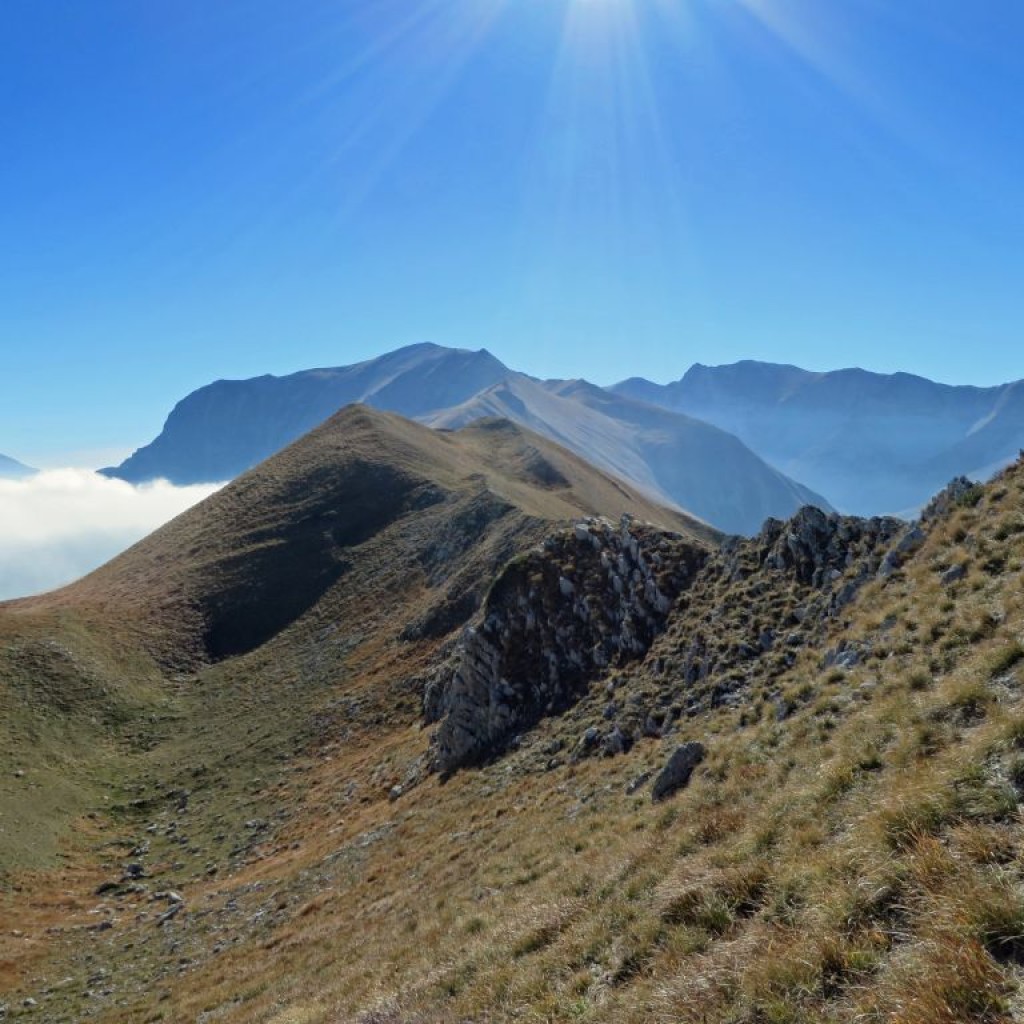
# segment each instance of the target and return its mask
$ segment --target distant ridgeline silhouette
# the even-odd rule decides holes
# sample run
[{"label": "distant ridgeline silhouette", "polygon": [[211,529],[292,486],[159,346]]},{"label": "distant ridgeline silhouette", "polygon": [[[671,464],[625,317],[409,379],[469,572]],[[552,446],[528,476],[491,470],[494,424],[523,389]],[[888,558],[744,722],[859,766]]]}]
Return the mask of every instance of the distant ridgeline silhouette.
[{"label": "distant ridgeline silhouette", "polygon": [[581,380],[543,381],[509,369],[491,354],[420,343],[352,366],[211,383],[176,404],[157,439],[105,474],[136,483],[162,477],[179,484],[229,480],[284,447],[346,405],[359,402],[450,430],[488,415],[507,418],[554,440],[658,501],[679,507],[727,532],[752,534],[767,517],[785,518],[805,504],[864,515],[910,514],[955,475],[983,478],[1012,461],[1024,440],[1024,401],[1019,383],[990,388],[951,387],[906,374],[882,375],[855,369],[816,374],[791,366],[746,362],[720,367],[693,366],[680,381],[663,386],[635,377],[605,390]]},{"label": "distant ridgeline silhouette", "polygon": [[38,471],[33,468],[26,465],[8,456],[0,454],[0,479],[22,479],[33,475]]},{"label": "distant ridgeline silhouette", "polygon": [[737,435],[764,459],[822,493],[842,511],[863,515],[913,513],[929,496],[958,474],[982,480],[1015,460],[1024,441],[1024,388],[1021,381],[986,388],[944,385],[906,373],[883,375],[852,368],[817,374],[791,366],[746,361],[721,367],[693,366],[679,381],[663,386],[636,377],[613,387],[615,393],[701,418]]}]

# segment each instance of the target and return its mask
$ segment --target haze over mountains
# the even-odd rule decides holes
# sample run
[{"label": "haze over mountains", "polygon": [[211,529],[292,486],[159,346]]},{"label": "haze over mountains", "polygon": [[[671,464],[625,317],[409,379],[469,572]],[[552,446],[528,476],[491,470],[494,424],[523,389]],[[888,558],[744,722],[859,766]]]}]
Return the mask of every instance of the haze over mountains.
[{"label": "haze over mountains", "polygon": [[604,390],[583,380],[541,380],[509,369],[486,350],[471,352],[422,343],[352,366],[233,381],[217,381],[190,394],[173,409],[160,435],[107,474],[136,483],[162,477],[178,484],[229,479],[288,444],[346,404],[358,401],[441,428],[460,426],[482,416],[504,416],[564,445],[594,464],[645,490],[653,499],[684,509],[728,532],[751,534],[768,516],[786,517],[806,503],[862,515],[911,514],[951,478],[963,474],[982,479],[1014,459],[1024,440],[1024,390],[1018,382],[991,388],[952,387],[907,374],[882,375],[854,369],[817,374],[791,366],[750,362],[718,367],[694,366],[677,382],[664,386],[636,377]]},{"label": "haze over mountains", "polygon": [[852,368],[816,374],[793,366],[746,361],[717,367],[694,365],[679,381],[663,386],[635,377],[613,387],[615,393],[700,418],[736,435],[768,462],[823,494],[841,510],[862,515],[911,513],[954,476],[964,474],[981,480],[1014,460],[1024,443],[1024,381],[987,388],[944,385],[906,373],[883,375]]},{"label": "haze over mountains", "polygon": [[348,403],[361,402],[439,427],[460,426],[484,416],[503,416],[568,447],[589,461],[644,490],[653,500],[676,506],[729,532],[753,533],[768,516],[788,516],[805,503],[828,507],[828,501],[767,465],[735,437],[693,418],[613,395],[582,381],[540,381],[508,369],[487,351],[456,350],[423,343],[354,366],[306,371],[280,378],[267,376],[241,381],[219,381],[190,394],[173,409],[159,437],[107,474],[136,483],[160,477],[179,484],[229,479],[280,449]]}]

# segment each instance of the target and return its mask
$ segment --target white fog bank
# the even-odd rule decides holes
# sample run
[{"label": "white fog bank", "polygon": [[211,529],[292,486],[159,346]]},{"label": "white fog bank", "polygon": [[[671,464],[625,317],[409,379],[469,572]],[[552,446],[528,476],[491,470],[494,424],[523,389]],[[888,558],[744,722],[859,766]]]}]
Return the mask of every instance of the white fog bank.
[{"label": "white fog bank", "polygon": [[0,480],[0,600],[39,593],[66,584],[91,571],[178,514],[217,491],[223,484],[176,486],[161,480],[140,486],[110,479],[84,469],[53,469],[22,480]]}]

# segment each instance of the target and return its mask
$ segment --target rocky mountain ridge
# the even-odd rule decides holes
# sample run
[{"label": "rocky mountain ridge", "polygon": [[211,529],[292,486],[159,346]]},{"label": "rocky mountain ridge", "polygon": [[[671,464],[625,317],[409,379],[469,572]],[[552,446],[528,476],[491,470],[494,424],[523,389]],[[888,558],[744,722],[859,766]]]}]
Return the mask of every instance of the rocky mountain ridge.
[{"label": "rocky mountain ridge", "polygon": [[[804,508],[788,522],[769,520],[755,538],[728,537],[717,550],[624,518],[618,526],[599,519],[583,520],[512,562],[493,583],[479,617],[465,631],[452,657],[427,684],[424,706],[426,723],[441,722],[433,738],[433,767],[443,774],[500,756],[509,744],[544,717],[561,714],[596,685],[633,661],[644,661],[650,687],[620,706],[612,681],[602,719],[581,733],[575,755],[625,753],[641,736],[660,737],[681,716],[723,705],[735,706],[793,666],[800,650],[822,645],[828,624],[838,619],[868,581],[890,577],[924,542],[927,528],[972,485],[958,479],[936,498],[923,525],[890,518],[863,520]],[[862,657],[856,649],[844,647],[823,655],[823,664],[851,667]],[[781,714],[785,712],[784,697],[775,693]]]},{"label": "rocky mountain ridge", "polygon": [[[606,668],[643,658],[665,621],[675,599],[707,557],[706,548],[678,535],[658,531],[624,517],[618,527],[603,519],[582,520],[569,532],[548,537],[540,549],[520,557],[508,565],[490,588],[479,625],[467,628],[456,654],[457,666],[447,679],[434,681],[426,690],[425,719],[441,723],[434,737],[433,767],[445,774],[465,765],[498,757],[508,741],[546,715],[555,715],[569,707]],[[620,732],[605,742],[623,749],[631,740]]]}]

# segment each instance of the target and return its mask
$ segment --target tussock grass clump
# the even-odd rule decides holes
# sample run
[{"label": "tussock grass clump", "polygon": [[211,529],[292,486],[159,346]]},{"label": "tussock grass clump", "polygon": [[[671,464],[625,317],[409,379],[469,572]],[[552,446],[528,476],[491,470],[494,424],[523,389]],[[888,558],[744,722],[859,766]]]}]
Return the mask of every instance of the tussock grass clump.
[{"label": "tussock grass clump", "polygon": [[1020,663],[1024,656],[1024,646],[1019,642],[1015,640],[1006,645],[989,659],[987,667],[990,678],[996,678],[1008,672]]}]

